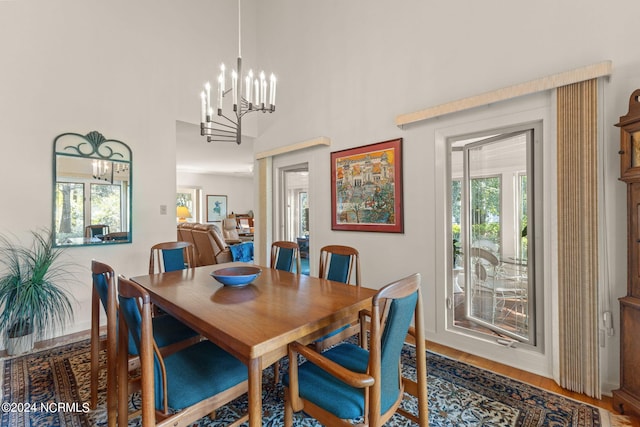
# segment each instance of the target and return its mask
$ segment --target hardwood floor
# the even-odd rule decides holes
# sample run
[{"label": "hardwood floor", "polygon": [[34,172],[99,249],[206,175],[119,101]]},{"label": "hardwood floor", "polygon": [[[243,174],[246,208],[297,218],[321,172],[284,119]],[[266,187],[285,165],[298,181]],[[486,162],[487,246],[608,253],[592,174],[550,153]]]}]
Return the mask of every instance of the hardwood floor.
[{"label": "hardwood floor", "polygon": [[[567,397],[576,400],[602,408],[616,414],[619,413],[612,406],[612,398],[604,395],[602,399],[598,400],[579,393],[568,391],[560,387],[554,380],[534,374],[499,363],[442,345],[428,341],[426,346],[428,350],[468,364],[500,374]],[[630,426],[636,427],[640,427],[640,419],[632,417]]]}]

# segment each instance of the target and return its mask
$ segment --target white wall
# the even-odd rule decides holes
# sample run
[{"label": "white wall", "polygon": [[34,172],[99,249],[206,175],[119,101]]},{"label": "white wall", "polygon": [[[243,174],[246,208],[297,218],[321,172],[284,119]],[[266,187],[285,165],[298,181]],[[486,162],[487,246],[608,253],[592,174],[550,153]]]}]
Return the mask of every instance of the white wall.
[{"label": "white wall", "polygon": [[[436,308],[444,304],[439,291],[445,274],[437,236],[437,165],[442,161],[435,149],[435,132],[442,119],[400,129],[393,124],[398,115],[610,59],[614,66],[614,74],[605,86],[602,136],[605,145],[603,183],[607,197],[606,229],[612,302],[617,326],[619,321],[616,299],[625,293],[625,188],[617,179],[617,129],[612,126],[627,110],[629,94],[640,85],[640,59],[631,30],[640,5],[632,0],[625,0],[614,8],[597,0],[577,1],[502,2],[497,0],[444,2],[405,1],[401,2],[328,0],[321,2],[290,0],[274,0],[257,4],[261,21],[259,47],[260,62],[278,75],[278,112],[261,120],[256,152],[321,136],[330,137],[333,146],[313,152],[311,185],[318,188],[311,202],[314,245],[343,242],[361,249],[364,284],[376,287],[416,270],[423,274],[429,338],[443,341],[443,325],[436,321]],[[405,231],[403,235],[330,231],[329,152],[399,137],[404,137]],[[604,341],[602,387],[609,390],[618,383],[618,330]],[[490,355],[487,350],[475,353]]]},{"label": "white wall", "polygon": [[250,210],[254,210],[253,201],[254,193],[252,177],[237,177],[224,175],[206,174],[198,174],[182,172],[177,172],[177,187],[197,188],[201,190],[202,196],[201,206],[202,210],[202,222],[206,222],[206,195],[227,195],[227,205],[228,215],[232,212],[239,214],[245,214]]}]

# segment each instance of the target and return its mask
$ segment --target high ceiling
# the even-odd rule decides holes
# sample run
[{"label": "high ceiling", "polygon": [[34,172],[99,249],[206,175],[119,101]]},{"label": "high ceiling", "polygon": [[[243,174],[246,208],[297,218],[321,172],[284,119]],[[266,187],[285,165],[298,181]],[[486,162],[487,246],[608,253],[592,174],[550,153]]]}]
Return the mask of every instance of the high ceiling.
[{"label": "high ceiling", "polygon": [[225,142],[207,142],[206,137],[200,136],[200,125],[193,124],[181,121],[176,121],[176,168],[178,172],[203,173],[239,176],[253,176],[253,139],[245,138],[241,145]]}]

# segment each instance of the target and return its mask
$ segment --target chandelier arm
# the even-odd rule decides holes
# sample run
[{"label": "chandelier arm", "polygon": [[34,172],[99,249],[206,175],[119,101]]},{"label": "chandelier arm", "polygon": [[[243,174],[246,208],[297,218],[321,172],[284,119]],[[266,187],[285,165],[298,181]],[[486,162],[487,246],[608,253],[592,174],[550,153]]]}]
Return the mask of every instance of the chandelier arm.
[{"label": "chandelier arm", "polygon": [[[236,128],[235,126],[231,126],[216,122],[215,124],[223,127],[218,127],[214,126],[214,123],[202,123],[201,129],[205,129],[214,130],[219,129],[222,133],[222,131],[231,133],[235,132]],[[209,125],[211,126],[206,126]]]},{"label": "chandelier arm", "polygon": [[[204,123],[204,125],[212,125],[210,126],[216,125],[225,127],[231,129],[236,129],[238,124],[230,120],[232,123],[232,125],[225,123],[212,120],[208,120],[210,121]],[[228,117],[227,120],[229,120]]]},{"label": "chandelier arm", "polygon": [[221,113],[220,109],[217,116],[222,117],[224,118],[234,125],[234,126],[229,125],[216,122],[214,123],[217,123],[223,126],[224,126],[236,129],[238,125],[238,122],[232,119]]},{"label": "chandelier arm", "polygon": [[215,139],[210,137],[212,136],[207,136],[207,142],[236,142],[236,140],[235,138],[219,139]]},{"label": "chandelier arm", "polygon": [[214,129],[205,129],[200,133],[204,136],[205,135],[211,135],[230,136],[235,136],[237,132],[228,131],[220,129]]}]

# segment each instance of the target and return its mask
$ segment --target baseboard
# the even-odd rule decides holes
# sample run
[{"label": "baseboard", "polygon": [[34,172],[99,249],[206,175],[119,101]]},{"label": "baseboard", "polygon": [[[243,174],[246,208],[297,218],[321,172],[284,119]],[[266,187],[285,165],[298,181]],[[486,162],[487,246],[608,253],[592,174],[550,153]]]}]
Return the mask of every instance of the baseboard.
[{"label": "baseboard", "polygon": [[[91,330],[89,329],[87,330],[81,331],[49,339],[36,342],[32,351],[39,351],[45,349],[52,348],[57,346],[74,342],[79,341],[90,338]],[[1,351],[0,352],[0,359],[8,357],[6,349]],[[100,335],[106,334],[106,326],[100,327]]]}]

